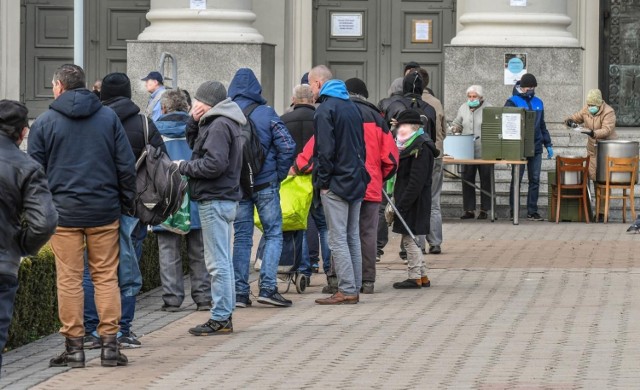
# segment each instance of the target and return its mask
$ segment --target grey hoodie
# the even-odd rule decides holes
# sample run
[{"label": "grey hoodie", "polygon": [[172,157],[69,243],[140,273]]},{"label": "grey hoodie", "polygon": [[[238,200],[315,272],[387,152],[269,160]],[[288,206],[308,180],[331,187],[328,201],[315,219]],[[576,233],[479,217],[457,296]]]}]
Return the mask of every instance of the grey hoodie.
[{"label": "grey hoodie", "polygon": [[212,108],[202,116],[198,124],[190,123],[187,132],[187,137],[189,144],[194,146],[191,161],[180,163],[180,173],[189,177],[190,193],[192,199],[197,201],[222,200],[239,201],[242,196],[239,183],[242,159],[242,125],[246,124],[246,119],[238,105],[229,98],[227,98]]}]

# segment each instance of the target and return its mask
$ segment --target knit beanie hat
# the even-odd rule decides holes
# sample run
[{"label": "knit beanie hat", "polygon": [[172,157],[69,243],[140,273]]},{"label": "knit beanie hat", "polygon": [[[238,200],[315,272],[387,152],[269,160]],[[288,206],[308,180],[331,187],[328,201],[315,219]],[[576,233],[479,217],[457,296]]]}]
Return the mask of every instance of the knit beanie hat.
[{"label": "knit beanie hat", "polygon": [[601,92],[599,89],[593,89],[588,92],[586,101],[587,105],[597,106],[599,107],[604,103]]},{"label": "knit beanie hat", "polygon": [[115,97],[122,97],[131,98],[132,95],[131,90],[131,86],[129,77],[123,73],[111,73],[104,77],[100,91],[100,101],[107,101]]},{"label": "knit beanie hat", "polygon": [[534,75],[529,73],[526,73],[521,77],[520,82],[520,87],[523,88],[527,87],[532,88],[538,87],[537,86],[537,81]]},{"label": "knit beanie hat", "polygon": [[0,101],[0,130],[14,139],[18,139],[20,135],[21,130],[28,125],[28,109],[24,104],[17,101],[4,99]]},{"label": "knit beanie hat", "polygon": [[369,97],[368,91],[365,82],[358,78],[352,78],[345,81],[345,84],[348,92],[352,94],[356,94],[364,97],[365,98]]},{"label": "knit beanie hat", "polygon": [[422,78],[418,72],[414,71],[404,77],[403,82],[403,93],[405,94],[409,93],[421,95],[423,92],[424,87],[424,83]]},{"label": "knit beanie hat", "polygon": [[422,121],[421,120],[420,115],[417,111],[412,109],[408,109],[408,110],[403,111],[398,115],[397,120],[398,125],[405,124],[415,124],[422,125]]},{"label": "knit beanie hat", "polygon": [[405,74],[408,70],[412,69],[416,69],[421,67],[420,66],[417,62],[411,61],[406,64],[404,70]]},{"label": "knit beanie hat", "polygon": [[206,81],[199,86],[194,97],[195,99],[212,107],[216,105],[227,98],[227,93],[226,89],[223,84],[217,81]]}]

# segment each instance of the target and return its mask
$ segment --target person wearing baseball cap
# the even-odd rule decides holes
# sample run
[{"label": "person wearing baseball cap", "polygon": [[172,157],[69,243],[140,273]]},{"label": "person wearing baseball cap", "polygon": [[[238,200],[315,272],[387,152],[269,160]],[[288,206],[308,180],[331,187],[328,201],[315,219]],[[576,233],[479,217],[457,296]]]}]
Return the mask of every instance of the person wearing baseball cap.
[{"label": "person wearing baseball cap", "polygon": [[[549,160],[554,156],[551,138],[544,119],[544,106],[542,100],[535,96],[535,89],[537,85],[536,77],[530,73],[525,73],[513,88],[513,95],[505,102],[505,107],[519,107],[529,111],[535,111],[535,153],[533,157],[527,157],[528,186],[527,205],[527,219],[531,221],[544,221],[538,212],[538,203],[540,176],[542,161],[543,146],[546,148]],[[512,179],[510,190],[510,199],[511,215],[513,218],[514,184]],[[524,170],[518,167],[521,181],[524,174]],[[515,175],[515,165],[513,169]]]},{"label": "person wearing baseball cap", "polygon": [[162,115],[160,102],[162,95],[166,89],[163,83],[163,78],[161,73],[156,71],[152,71],[146,76],[140,80],[145,81],[145,86],[150,95],[148,103],[145,110],[145,115],[149,118],[155,121]]}]

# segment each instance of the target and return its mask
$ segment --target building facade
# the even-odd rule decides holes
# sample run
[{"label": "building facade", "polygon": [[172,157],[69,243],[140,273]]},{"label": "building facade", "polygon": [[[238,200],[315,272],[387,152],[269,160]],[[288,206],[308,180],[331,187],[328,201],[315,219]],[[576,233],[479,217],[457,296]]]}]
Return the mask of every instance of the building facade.
[{"label": "building facade", "polygon": [[[110,72],[128,70],[127,46],[140,42],[272,44],[272,54],[262,46],[260,63],[272,62],[272,66],[266,66],[261,79],[269,85],[270,103],[281,113],[289,104],[291,90],[314,63],[328,64],[338,78],[360,77],[367,83],[372,101],[385,97],[391,80],[401,75],[406,62],[416,61],[430,71],[432,91],[443,100],[448,113],[453,113],[464,99],[464,86],[468,83],[493,83],[491,100],[497,103],[508,97],[509,85],[497,86],[503,74],[506,55],[527,55],[527,68],[538,76],[543,94],[552,99],[562,89],[573,97],[571,107],[565,107],[553,120],[558,121],[566,111],[576,110],[589,89],[599,87],[618,112],[618,126],[640,126],[640,0],[277,0],[205,1],[205,9],[194,9],[191,0],[84,0],[82,37],[83,47],[82,61],[90,82]],[[18,99],[27,103],[34,116],[46,109],[51,99],[51,76],[56,66],[74,60],[74,0],[1,0],[0,5],[0,98]],[[228,71],[216,66],[197,78],[228,79]],[[149,71],[159,67],[156,53],[135,61],[146,63]],[[199,61],[207,68],[206,58],[235,55],[218,48]],[[190,62],[190,55],[182,53],[176,58],[179,71]],[[134,83],[138,103],[143,98],[142,86]],[[129,74],[133,81],[144,74]],[[190,80],[189,89],[199,80]],[[447,56],[456,62],[447,64]],[[568,77],[573,81],[562,83]]]}]

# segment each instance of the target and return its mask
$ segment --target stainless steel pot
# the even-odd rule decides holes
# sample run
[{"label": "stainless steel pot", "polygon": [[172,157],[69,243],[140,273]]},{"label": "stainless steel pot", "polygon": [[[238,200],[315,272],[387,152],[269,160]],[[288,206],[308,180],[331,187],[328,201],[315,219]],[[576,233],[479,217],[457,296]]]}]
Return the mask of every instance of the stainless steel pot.
[{"label": "stainless steel pot", "polygon": [[[639,142],[635,141],[621,140],[606,140],[597,142],[597,160],[596,181],[600,183],[606,183],[606,163],[607,157],[621,157],[625,158],[634,157],[638,157],[639,153]],[[628,184],[631,179],[630,174],[624,173],[612,173],[611,183],[618,184]]]},{"label": "stainless steel pot", "polygon": [[448,135],[444,140],[444,153],[457,159],[474,159],[474,134],[464,134],[462,135]]}]

